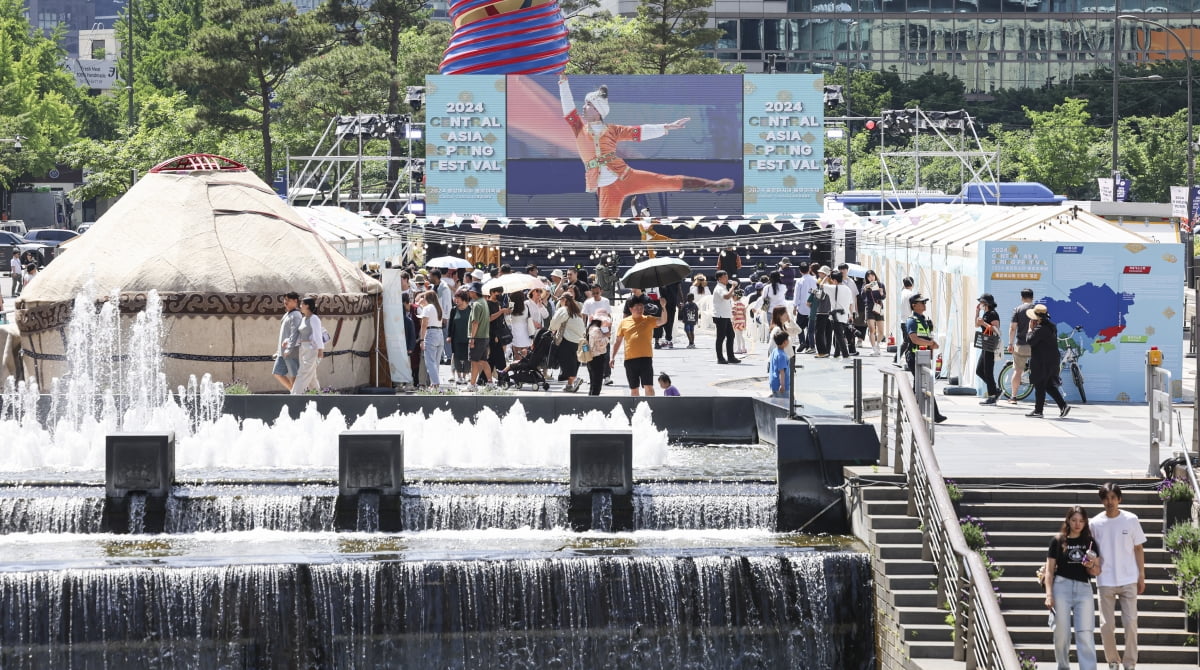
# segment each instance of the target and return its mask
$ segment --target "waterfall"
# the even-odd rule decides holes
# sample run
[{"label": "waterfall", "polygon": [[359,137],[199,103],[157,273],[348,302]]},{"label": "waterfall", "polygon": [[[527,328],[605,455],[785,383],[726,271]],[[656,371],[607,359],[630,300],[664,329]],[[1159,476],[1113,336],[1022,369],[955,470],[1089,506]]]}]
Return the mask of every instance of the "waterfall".
[{"label": "waterfall", "polygon": [[634,490],[634,526],[640,529],[775,528],[777,515],[777,493],[775,485],[746,483],[657,483],[636,486]]},{"label": "waterfall", "polygon": [[145,667],[516,668],[662,667],[671,668],[787,667],[814,670],[864,670],[875,667],[869,557],[858,553],[785,551],[765,554],[680,556],[640,555],[538,557],[490,560],[379,561],[180,567],[149,566],[26,572],[0,572],[0,665],[8,670],[32,668]]},{"label": "waterfall", "polygon": [[511,485],[489,484],[422,484],[406,487],[403,503],[403,525],[406,530],[470,530],[527,528],[541,530],[567,527],[568,488],[558,484],[527,484]]}]

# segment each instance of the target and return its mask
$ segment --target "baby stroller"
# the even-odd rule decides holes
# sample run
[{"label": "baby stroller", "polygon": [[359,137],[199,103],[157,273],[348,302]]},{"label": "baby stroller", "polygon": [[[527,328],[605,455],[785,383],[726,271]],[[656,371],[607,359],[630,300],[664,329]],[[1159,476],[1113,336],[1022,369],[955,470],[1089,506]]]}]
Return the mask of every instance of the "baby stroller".
[{"label": "baby stroller", "polygon": [[499,372],[498,377],[499,383],[506,387],[514,385],[520,390],[526,383],[536,387],[540,385],[543,390],[549,390],[550,386],[542,370],[547,366],[554,343],[553,333],[545,328],[541,328],[534,334],[531,348],[525,357],[509,365],[506,369]]}]

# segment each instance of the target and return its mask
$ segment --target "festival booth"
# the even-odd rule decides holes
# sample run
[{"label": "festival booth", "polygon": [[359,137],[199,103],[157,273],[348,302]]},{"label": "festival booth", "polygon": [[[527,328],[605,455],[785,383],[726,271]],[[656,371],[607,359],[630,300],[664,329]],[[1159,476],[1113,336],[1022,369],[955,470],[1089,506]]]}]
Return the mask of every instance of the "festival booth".
[{"label": "festival booth", "polygon": [[401,235],[388,228],[341,207],[333,206],[294,207],[303,218],[318,231],[326,242],[352,262],[360,266],[365,263],[377,262],[381,265],[388,260],[398,265],[405,252],[405,243]]},{"label": "festival booth", "polygon": [[293,291],[316,298],[317,312],[331,337],[317,374],[321,387],[350,388],[367,383],[375,337],[377,302],[381,287],[322,239],[321,235],[253,173],[234,161],[210,155],[191,155],[173,159],[153,168],[64,253],[64,258],[50,265],[28,286],[16,303],[26,375],[48,390],[52,379],[66,375],[65,333],[77,295],[90,292],[102,303],[119,290],[119,310],[126,325],[145,307],[151,289],[159,293],[163,308],[163,354],[168,387],[187,384],[189,376],[209,373],[218,381],[244,380],[253,392],[282,390],[271,374],[285,292]]},{"label": "festival booth", "polygon": [[[859,232],[859,263],[874,269],[889,289],[888,332],[898,334],[900,320],[910,314],[909,306],[898,304],[904,276],[915,279],[915,290],[931,298],[929,313],[941,346],[942,377],[958,377],[960,385],[982,387],[974,372],[978,352],[973,348],[975,308],[980,294],[991,293],[998,302],[1005,345],[1010,319],[1022,288],[1033,288],[1036,301],[1046,303],[1063,337],[1075,326],[1084,327],[1077,337],[1089,400],[1144,402],[1144,354],[1153,345],[1165,353],[1165,366],[1178,380],[1182,366],[1182,294],[1184,279],[1183,248],[1177,244],[1161,244],[1123,229],[1102,218],[1070,206],[1005,207],[977,205],[928,205],[889,217]],[[1069,401],[1078,397],[1070,383],[1062,388]]]}]

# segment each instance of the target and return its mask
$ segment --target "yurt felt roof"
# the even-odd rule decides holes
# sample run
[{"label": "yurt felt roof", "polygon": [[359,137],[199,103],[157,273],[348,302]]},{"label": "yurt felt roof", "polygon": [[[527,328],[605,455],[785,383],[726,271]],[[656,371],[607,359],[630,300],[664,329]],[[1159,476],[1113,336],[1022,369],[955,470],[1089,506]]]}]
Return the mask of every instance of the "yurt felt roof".
[{"label": "yurt felt roof", "polygon": [[151,290],[204,294],[276,294],[289,291],[322,294],[380,293],[382,286],[331,247],[319,234],[251,171],[149,172],[83,235],[72,243],[63,254],[44,270],[21,298],[28,303],[49,303],[72,299],[91,279],[102,292],[115,287],[127,292]]},{"label": "yurt felt roof", "polygon": [[977,242],[988,240],[1008,240],[1086,242],[1152,243],[1149,239],[1123,229],[1101,217],[1067,206],[1037,206],[1015,207],[987,205],[929,204],[885,219],[882,227],[868,227],[863,233],[878,242],[896,245],[935,246],[961,252],[971,252]]}]

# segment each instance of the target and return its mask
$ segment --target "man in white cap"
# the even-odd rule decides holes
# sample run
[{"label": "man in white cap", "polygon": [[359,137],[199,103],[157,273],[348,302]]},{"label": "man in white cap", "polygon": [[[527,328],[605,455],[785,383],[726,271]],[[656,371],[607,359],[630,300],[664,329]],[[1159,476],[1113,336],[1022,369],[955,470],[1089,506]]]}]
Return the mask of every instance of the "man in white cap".
[{"label": "man in white cap", "polygon": [[715,180],[679,175],[664,175],[631,168],[617,154],[617,143],[624,141],[642,141],[663,137],[673,130],[683,129],[691,118],[685,117],[670,123],[626,126],[605,123],[610,110],[607,85],[585,95],[583,109],[577,110],[565,75],[559,75],[559,91],[563,114],[575,137],[578,151],[585,167],[587,192],[597,192],[599,199],[599,218],[620,218],[622,204],[628,196],[649,193],[689,191],[728,191],[734,187],[734,181],[729,178]]}]

